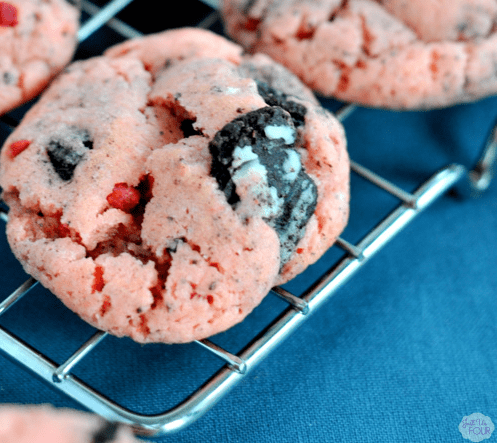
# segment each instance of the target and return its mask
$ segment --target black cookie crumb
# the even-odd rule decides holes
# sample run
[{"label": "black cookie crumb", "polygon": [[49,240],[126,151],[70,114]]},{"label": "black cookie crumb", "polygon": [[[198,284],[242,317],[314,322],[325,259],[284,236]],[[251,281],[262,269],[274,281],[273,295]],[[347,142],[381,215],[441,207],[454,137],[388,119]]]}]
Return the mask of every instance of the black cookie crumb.
[{"label": "black cookie crumb", "polygon": [[317,204],[317,187],[305,171],[301,163],[299,154],[295,148],[297,133],[294,122],[288,112],[279,107],[266,107],[245,114],[229,123],[219,131],[209,145],[209,149],[212,156],[211,175],[215,177],[229,204],[236,210],[241,202],[240,197],[236,192],[237,182],[246,180],[248,170],[256,170],[263,179],[259,182],[250,184],[252,196],[258,202],[263,219],[277,231],[280,241],[282,265],[289,260],[298,242],[304,235],[307,222],[314,212]]},{"label": "black cookie crumb", "polygon": [[103,443],[112,442],[116,436],[119,428],[119,424],[112,422],[108,422],[106,421],[101,428],[96,431],[93,435],[90,442],[95,443]]},{"label": "black cookie crumb", "polygon": [[87,151],[93,149],[93,143],[87,130],[76,128],[71,128],[71,137],[57,138],[52,139],[48,144],[47,153],[51,163],[55,171],[62,180],[67,181],[72,179],[75,169],[81,161]]},{"label": "black cookie crumb", "polygon": [[296,127],[297,126],[302,126],[305,122],[305,117],[307,110],[304,106],[293,101],[288,98],[288,95],[281,91],[271,87],[264,82],[257,80],[256,81],[258,92],[265,102],[270,106],[278,106],[289,112]]},{"label": "black cookie crumb", "polygon": [[9,85],[16,84],[18,79],[17,80],[17,76],[12,73],[8,72],[4,72],[1,78],[2,78],[2,80],[5,85]]}]

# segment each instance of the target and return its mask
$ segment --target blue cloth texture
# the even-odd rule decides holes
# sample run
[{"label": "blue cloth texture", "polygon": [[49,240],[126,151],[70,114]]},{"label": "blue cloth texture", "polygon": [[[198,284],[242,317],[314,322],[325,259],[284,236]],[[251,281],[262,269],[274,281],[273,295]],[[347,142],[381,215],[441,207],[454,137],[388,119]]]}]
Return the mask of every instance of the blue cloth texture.
[{"label": "blue cloth texture", "polygon": [[[195,423],[176,433],[146,440],[169,442],[467,442],[457,429],[464,416],[479,412],[497,422],[497,184],[495,180],[482,195],[472,195],[463,180],[453,191],[440,197],[369,261],[288,339],[243,378],[240,384]],[[396,112],[358,108],[344,123],[351,158],[411,193],[438,170],[453,163],[472,168],[497,118],[497,97],[429,112]],[[153,415],[175,406],[209,378],[223,363],[195,344],[180,346],[134,344],[131,340],[108,337],[75,368],[75,374],[112,399],[137,412]],[[61,304],[51,293],[39,286],[0,318],[0,324],[57,362],[63,362],[94,332]],[[81,405],[58,392],[0,354],[0,403],[51,404],[82,409]],[[352,173],[350,222],[342,237],[355,244],[400,202]],[[214,339],[235,354],[247,340],[281,312],[284,303],[271,296],[240,325]],[[0,278],[2,282],[1,300],[27,278],[1,233]],[[299,294],[336,262],[340,250],[333,249],[309,270],[285,287]],[[81,46],[77,57],[87,57],[98,45],[114,44],[115,36],[101,33]],[[331,100],[322,99],[323,104],[332,111],[340,105]],[[7,126],[0,123],[0,143],[9,133]],[[485,442],[496,442],[496,432]]]}]

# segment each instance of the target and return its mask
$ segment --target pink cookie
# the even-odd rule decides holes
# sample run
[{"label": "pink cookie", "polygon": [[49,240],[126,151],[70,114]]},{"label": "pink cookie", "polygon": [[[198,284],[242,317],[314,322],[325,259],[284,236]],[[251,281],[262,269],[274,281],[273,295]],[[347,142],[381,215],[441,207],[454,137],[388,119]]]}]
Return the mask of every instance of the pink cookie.
[{"label": "pink cookie", "polygon": [[127,335],[140,342],[186,342],[210,336],[239,322],[255,307],[273,286],[287,281],[318,259],[333,243],[348,219],[348,160],[343,129],[335,118],[319,106],[311,92],[286,70],[265,56],[242,56],[242,48],[206,31],[182,28],[116,46],[103,56],[70,65],[40,99],[5,143],[1,156],[0,183],[10,209],[7,235],[13,250],[26,269],[90,324],[119,336]]},{"label": "pink cookie", "polygon": [[497,3],[493,0],[346,0],[222,0],[221,8],[227,33],[251,52],[263,52],[292,70],[305,83],[320,94],[367,106],[397,109],[426,109],[443,107],[476,100],[495,94],[497,90]]},{"label": "pink cookie", "polygon": [[66,64],[70,62],[77,44],[77,33],[79,22],[79,9],[73,6],[64,0],[10,0],[6,2],[0,0],[0,115],[5,113],[38,95],[47,85],[52,78],[61,71]]},{"label": "pink cookie", "polygon": [[0,442],[4,443],[23,442],[54,443],[129,442],[137,442],[129,427],[115,423],[110,423],[93,414],[85,413],[69,409],[57,409],[48,405],[31,406],[11,405],[1,405],[0,410]]}]

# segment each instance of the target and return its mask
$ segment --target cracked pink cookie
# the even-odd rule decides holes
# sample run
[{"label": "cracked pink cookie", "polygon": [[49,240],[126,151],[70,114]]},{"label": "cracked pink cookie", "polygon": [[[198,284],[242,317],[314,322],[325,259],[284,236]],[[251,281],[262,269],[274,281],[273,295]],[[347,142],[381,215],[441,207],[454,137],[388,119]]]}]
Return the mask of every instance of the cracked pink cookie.
[{"label": "cracked pink cookie", "polygon": [[19,405],[1,405],[0,410],[0,442],[5,443],[21,442],[54,443],[73,443],[132,442],[137,442],[130,428],[120,424],[108,422],[94,414],[86,413],[66,408],[58,409],[48,405],[33,405],[29,406]]},{"label": "cracked pink cookie", "polygon": [[240,47],[204,30],[181,29],[130,41],[108,51],[104,56],[71,64],[41,97],[5,143],[1,154],[0,183],[10,209],[7,233],[12,250],[27,270],[90,324],[119,336],[127,335],[140,342],[186,342],[211,336],[241,321],[275,285],[286,282],[319,258],[334,242],[348,220],[349,166],[342,126],[294,76],[265,56],[243,56]]},{"label": "cracked pink cookie", "polygon": [[6,2],[0,0],[0,116],[33,98],[42,91],[53,77],[61,71],[66,64],[70,62],[77,44],[77,32],[79,25],[79,9],[64,0],[10,0]]},{"label": "cracked pink cookie", "polygon": [[497,0],[491,0],[300,0],[222,0],[221,7],[227,33],[251,52],[266,53],[298,75],[301,80],[320,94],[367,106],[404,110],[438,108],[477,100],[497,93]]}]

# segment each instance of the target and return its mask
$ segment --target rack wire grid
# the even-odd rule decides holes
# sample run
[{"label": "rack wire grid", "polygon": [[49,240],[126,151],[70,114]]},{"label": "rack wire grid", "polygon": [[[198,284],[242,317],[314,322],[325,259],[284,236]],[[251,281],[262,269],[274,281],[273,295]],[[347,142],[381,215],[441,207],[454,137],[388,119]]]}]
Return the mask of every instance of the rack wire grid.
[{"label": "rack wire grid", "polygon": [[[365,179],[371,186],[378,187],[393,196],[398,202],[394,208],[357,243],[353,244],[340,237],[334,247],[342,250],[339,259],[329,266],[327,273],[316,281],[302,295],[297,296],[280,287],[273,289],[268,297],[276,296],[286,301],[283,311],[254,335],[238,353],[232,353],[208,340],[196,341],[196,345],[204,349],[225,362],[208,380],[175,406],[160,414],[150,415],[132,411],[101,394],[90,383],[79,378],[73,373],[76,366],[109,335],[98,330],[63,362],[54,362],[40,350],[22,340],[5,328],[0,326],[0,351],[16,363],[30,370],[50,386],[64,393],[88,409],[110,420],[131,424],[138,434],[151,436],[180,430],[195,421],[210,409],[248,374],[259,363],[327,301],[370,259],[378,252],[419,214],[460,181],[469,182],[473,190],[482,191],[487,188],[492,177],[492,166],[496,157],[497,135],[494,127],[482,151],[479,161],[471,171],[459,164],[451,164],[436,172],[413,192],[408,192],[356,162],[351,162],[352,173]],[[115,17],[121,10],[130,4],[133,0],[113,0],[99,5],[86,0],[82,0],[82,8],[85,17],[79,32],[79,39],[82,44],[100,29],[105,27],[111,29],[123,39],[141,36],[141,32]],[[0,303],[1,316],[38,284],[33,278],[29,278]],[[216,0],[203,0],[210,12],[196,25],[208,29],[220,22],[216,11]],[[346,105],[336,111],[337,117],[343,121],[355,110],[354,106]],[[19,120],[7,114],[1,120],[4,124],[14,128]],[[4,208],[0,213],[3,220],[7,221],[8,211]]]}]

